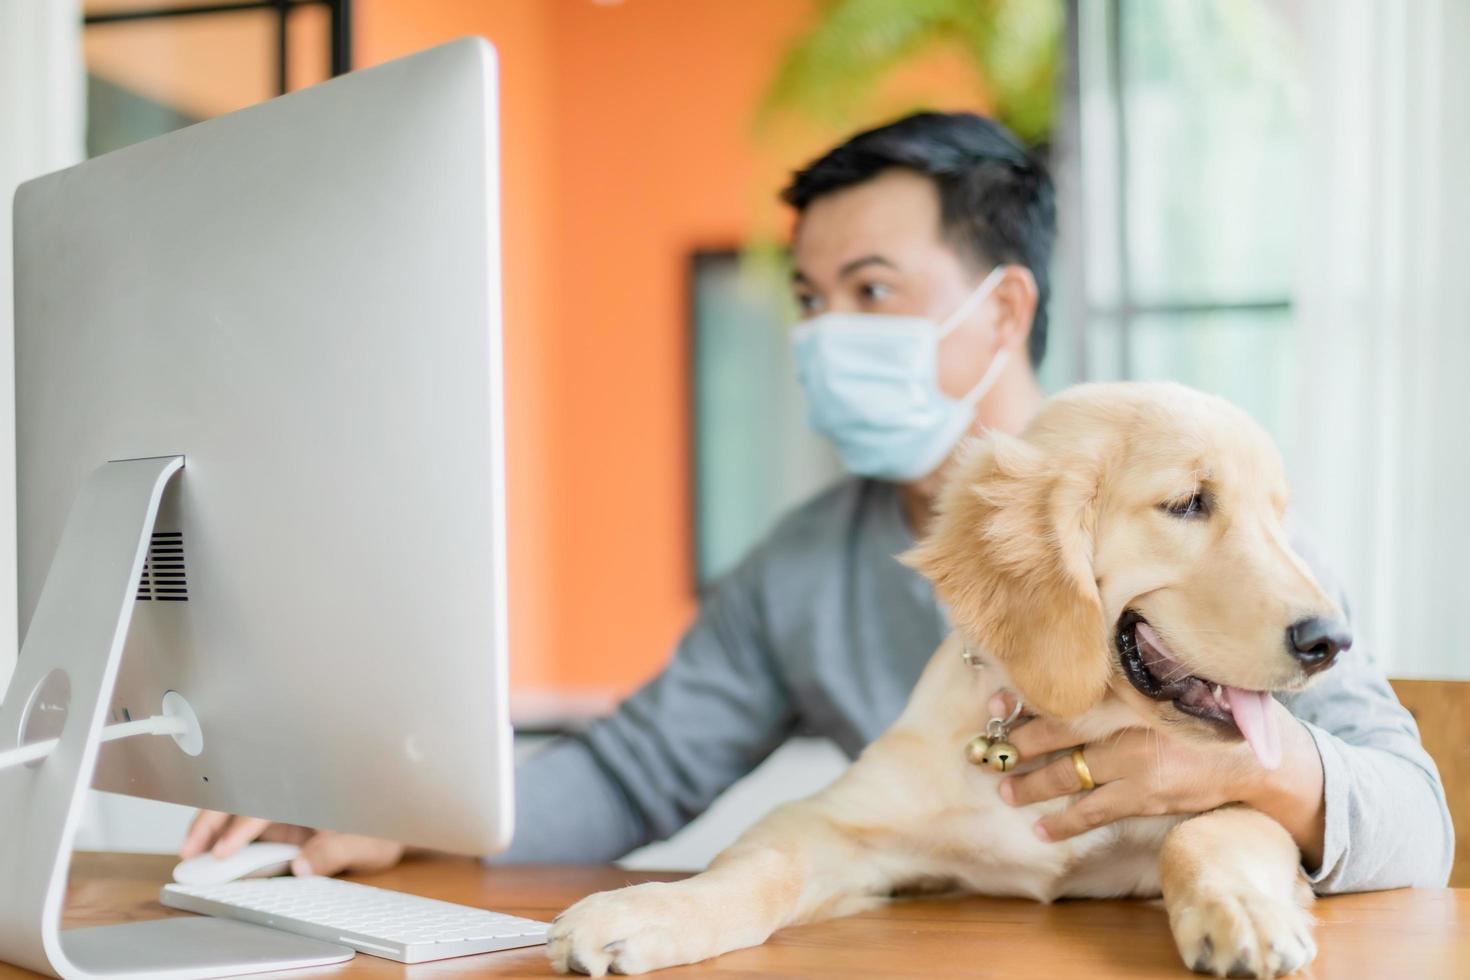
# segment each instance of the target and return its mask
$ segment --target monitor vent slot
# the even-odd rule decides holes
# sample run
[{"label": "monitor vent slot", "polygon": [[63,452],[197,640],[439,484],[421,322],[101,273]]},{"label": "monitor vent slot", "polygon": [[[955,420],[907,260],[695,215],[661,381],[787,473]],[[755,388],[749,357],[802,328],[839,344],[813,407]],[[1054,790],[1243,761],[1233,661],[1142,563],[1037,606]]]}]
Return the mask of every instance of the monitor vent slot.
[{"label": "monitor vent slot", "polygon": [[140,579],[137,597],[139,601],[188,601],[188,590],[186,577],[183,539],[181,531],[154,531],[152,536]]}]

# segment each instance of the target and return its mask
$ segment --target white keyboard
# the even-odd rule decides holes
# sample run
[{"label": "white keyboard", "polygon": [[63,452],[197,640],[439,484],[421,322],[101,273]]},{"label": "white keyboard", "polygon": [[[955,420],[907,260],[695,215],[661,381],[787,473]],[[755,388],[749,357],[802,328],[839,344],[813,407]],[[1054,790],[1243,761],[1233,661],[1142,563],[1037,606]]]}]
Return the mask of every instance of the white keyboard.
[{"label": "white keyboard", "polygon": [[546,923],[331,878],[285,876],[198,886],[168,884],[162,889],[161,900],[165,906],[254,923],[309,937],[350,946],[358,951],[404,963],[415,963],[546,943]]}]

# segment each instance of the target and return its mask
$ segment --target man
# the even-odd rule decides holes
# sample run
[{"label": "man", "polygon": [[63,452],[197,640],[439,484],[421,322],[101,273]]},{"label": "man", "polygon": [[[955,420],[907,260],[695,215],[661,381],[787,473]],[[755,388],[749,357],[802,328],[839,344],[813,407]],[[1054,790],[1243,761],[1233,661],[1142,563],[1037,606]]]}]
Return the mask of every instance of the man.
[{"label": "man", "polygon": [[[806,322],[795,333],[796,354],[814,425],[833,441],[852,475],[789,514],[712,593],[663,672],[587,733],[556,742],[517,769],[517,838],[497,861],[607,861],[678,830],[797,730],[827,735],[854,756],[894,720],[948,625],[927,582],[894,560],[929,526],[936,492],[959,440],[967,433],[1022,430],[1043,399],[1034,371],[1045,353],[1054,206],[1050,177],[1001,126],[976,115],[924,113],[857,135],[798,173],[783,195],[799,214],[793,242],[795,292]],[[1233,801],[1247,802],[1281,822],[1301,847],[1304,867],[1319,893],[1445,882],[1454,836],[1437,772],[1379,669],[1363,650],[1352,650],[1312,689],[1273,707],[1284,715],[1284,762],[1274,773],[1263,770],[1243,743],[1185,744],[1140,729],[1086,751],[1096,782],[1125,784],[1087,797],[1035,827],[1042,839],[1058,840],[1136,813],[1200,812]],[[399,860],[397,844],[207,813],[196,820],[182,852],[189,857],[211,846],[223,856],[259,834],[306,841],[297,873],[377,868]],[[1059,768],[1050,767],[1002,782],[1002,799],[1017,805],[1078,791]],[[1039,718],[1017,729],[1012,739],[1025,757],[1077,744],[1063,722]]]}]

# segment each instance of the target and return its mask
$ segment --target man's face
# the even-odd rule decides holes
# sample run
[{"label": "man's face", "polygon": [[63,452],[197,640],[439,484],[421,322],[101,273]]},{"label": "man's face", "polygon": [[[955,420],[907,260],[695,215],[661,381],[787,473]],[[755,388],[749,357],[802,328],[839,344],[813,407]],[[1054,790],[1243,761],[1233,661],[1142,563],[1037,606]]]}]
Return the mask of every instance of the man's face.
[{"label": "man's face", "polygon": [[[803,319],[830,312],[861,312],[920,316],[938,323],[956,310],[978,284],[977,270],[943,239],[938,191],[929,177],[896,167],[857,185],[820,197],[809,205],[798,222],[793,243],[793,289]],[[942,341],[938,384],[945,394],[959,399],[974,386],[994,355],[996,341],[985,302]]]}]

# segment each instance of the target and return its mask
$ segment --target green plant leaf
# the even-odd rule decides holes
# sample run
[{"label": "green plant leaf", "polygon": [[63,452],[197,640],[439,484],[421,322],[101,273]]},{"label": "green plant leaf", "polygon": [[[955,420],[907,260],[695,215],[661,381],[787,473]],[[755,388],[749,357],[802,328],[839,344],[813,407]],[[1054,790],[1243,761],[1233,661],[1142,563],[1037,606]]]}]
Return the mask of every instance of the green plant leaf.
[{"label": "green plant leaf", "polygon": [[1052,124],[1055,81],[1063,17],[1060,0],[827,0],[817,5],[818,15],[814,26],[792,42],[762,100],[755,120],[759,130],[769,127],[777,116],[796,115],[827,126],[846,127],[863,116],[878,85],[901,65],[945,45],[964,52],[982,83],[975,96],[989,95],[996,117],[1027,143],[1040,143],[1048,139]]}]

